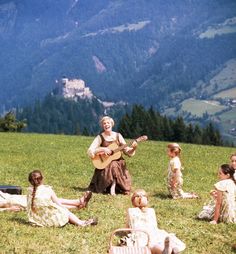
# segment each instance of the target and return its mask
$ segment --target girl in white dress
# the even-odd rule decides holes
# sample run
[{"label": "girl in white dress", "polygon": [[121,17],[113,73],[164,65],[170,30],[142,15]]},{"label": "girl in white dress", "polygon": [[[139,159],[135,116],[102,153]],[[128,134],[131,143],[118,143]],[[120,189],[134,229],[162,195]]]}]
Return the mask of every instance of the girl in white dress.
[{"label": "girl in white dress", "polygon": [[236,153],[232,153],[234,154],[231,154],[230,159],[230,164],[231,166],[234,170],[235,171],[234,175],[234,179],[236,179]]},{"label": "girl in white dress", "polygon": [[[0,191],[0,211],[12,211],[16,212],[24,210],[26,210],[27,206],[27,195],[25,195],[11,194]],[[91,191],[86,191],[83,196],[79,199],[70,199],[58,198],[58,199],[63,207],[65,207],[69,209],[81,209],[87,207],[87,205],[92,195]]]},{"label": "girl in white dress", "polygon": [[182,188],[183,184],[183,180],[182,169],[180,158],[181,148],[177,143],[169,143],[167,147],[167,154],[170,159],[168,166],[168,172],[167,183],[169,192],[173,199],[186,198],[198,198],[198,195],[194,193],[190,193],[184,192]]},{"label": "girl in white dress", "polygon": [[[0,211],[8,211],[17,212],[26,210],[27,206],[27,195],[24,195],[12,194],[0,191]],[[77,209],[79,210],[83,208],[87,207],[88,203],[92,196],[92,192],[90,191],[86,191],[83,196],[79,199],[72,199],[58,198],[58,199],[62,206],[67,208],[70,209]]]},{"label": "girl in white dress", "polygon": [[224,164],[220,166],[218,174],[220,181],[214,185],[215,189],[210,192],[212,199],[209,204],[203,207],[203,209],[198,216],[197,218],[210,220],[210,224],[217,224],[218,222],[231,223],[236,223],[236,181],[234,177],[234,169],[227,164]]},{"label": "girl in white dress", "polygon": [[23,210],[25,210],[27,206],[27,200],[26,195],[21,195],[11,194],[0,191],[0,211],[12,211],[17,212]]},{"label": "girl in white dress", "polygon": [[28,179],[32,186],[28,188],[27,203],[27,208],[28,218],[31,223],[38,226],[50,227],[54,226],[55,227],[59,227],[63,226],[69,222],[70,223],[79,226],[96,225],[96,219],[90,219],[85,221],[81,220],[64,206],[62,204],[60,199],[58,199],[55,193],[51,187],[43,184],[43,177],[41,171],[37,170],[33,170],[29,175]]},{"label": "girl in white dress", "polygon": [[[172,233],[169,233],[164,230],[159,229],[157,226],[157,222],[155,212],[153,208],[147,208],[148,202],[148,198],[146,192],[140,188],[140,190],[136,190],[132,196],[131,200],[134,208],[129,208],[127,214],[127,227],[134,229],[140,229],[145,231],[149,234],[150,240],[150,245],[152,254],[177,253],[181,252],[186,248],[185,244]],[[147,243],[147,235],[141,232],[131,233],[131,239],[134,239],[134,245],[143,246]]]}]

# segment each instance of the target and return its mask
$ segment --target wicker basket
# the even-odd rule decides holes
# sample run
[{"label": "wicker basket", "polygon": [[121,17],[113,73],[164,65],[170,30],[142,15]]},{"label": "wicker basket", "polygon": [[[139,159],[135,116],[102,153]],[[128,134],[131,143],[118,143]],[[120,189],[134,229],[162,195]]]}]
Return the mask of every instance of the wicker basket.
[{"label": "wicker basket", "polygon": [[[149,235],[146,231],[142,230],[133,229],[127,228],[119,228],[121,229],[116,229],[116,230],[112,232],[110,239],[109,248],[109,254],[151,254],[151,251],[149,245]],[[114,238],[117,233],[126,232],[138,232],[142,232],[146,234],[148,238],[148,241],[146,246],[139,247],[137,246],[131,246],[133,247],[127,246],[114,246],[113,243]]]}]

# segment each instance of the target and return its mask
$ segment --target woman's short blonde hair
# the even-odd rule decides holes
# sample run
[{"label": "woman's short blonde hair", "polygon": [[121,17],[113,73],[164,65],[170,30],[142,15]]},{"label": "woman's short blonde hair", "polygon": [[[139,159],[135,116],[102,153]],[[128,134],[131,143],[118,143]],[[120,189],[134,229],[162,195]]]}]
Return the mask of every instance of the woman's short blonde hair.
[{"label": "woman's short blonde hair", "polygon": [[109,120],[112,126],[113,127],[115,123],[113,119],[112,118],[108,116],[105,116],[101,118],[100,123],[101,128],[102,126],[104,121],[108,120],[108,122]]},{"label": "woman's short blonde hair", "polygon": [[143,189],[137,189],[133,194],[131,198],[132,205],[135,207],[142,208],[147,206],[148,204],[148,197],[146,191]]}]

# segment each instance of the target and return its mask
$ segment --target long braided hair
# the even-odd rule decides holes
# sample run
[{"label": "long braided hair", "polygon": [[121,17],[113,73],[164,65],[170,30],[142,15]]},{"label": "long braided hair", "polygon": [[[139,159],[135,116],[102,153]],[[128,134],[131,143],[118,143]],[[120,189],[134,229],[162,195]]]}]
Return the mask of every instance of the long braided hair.
[{"label": "long braided hair", "polygon": [[28,179],[31,184],[33,187],[32,197],[31,206],[32,211],[35,212],[35,209],[34,202],[36,191],[38,186],[42,184],[43,176],[40,170],[33,170],[33,171],[29,173]]}]

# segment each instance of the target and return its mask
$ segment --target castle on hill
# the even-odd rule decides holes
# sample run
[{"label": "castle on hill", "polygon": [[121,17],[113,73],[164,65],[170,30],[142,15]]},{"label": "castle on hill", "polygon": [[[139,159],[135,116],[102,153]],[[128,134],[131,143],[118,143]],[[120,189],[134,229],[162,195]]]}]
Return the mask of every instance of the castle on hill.
[{"label": "castle on hill", "polygon": [[57,89],[56,94],[63,96],[65,98],[71,99],[77,101],[78,98],[87,99],[92,99],[94,96],[90,89],[90,88],[85,86],[85,82],[81,79],[69,79],[65,77],[63,77],[60,82],[56,81],[58,84],[59,82]]}]

